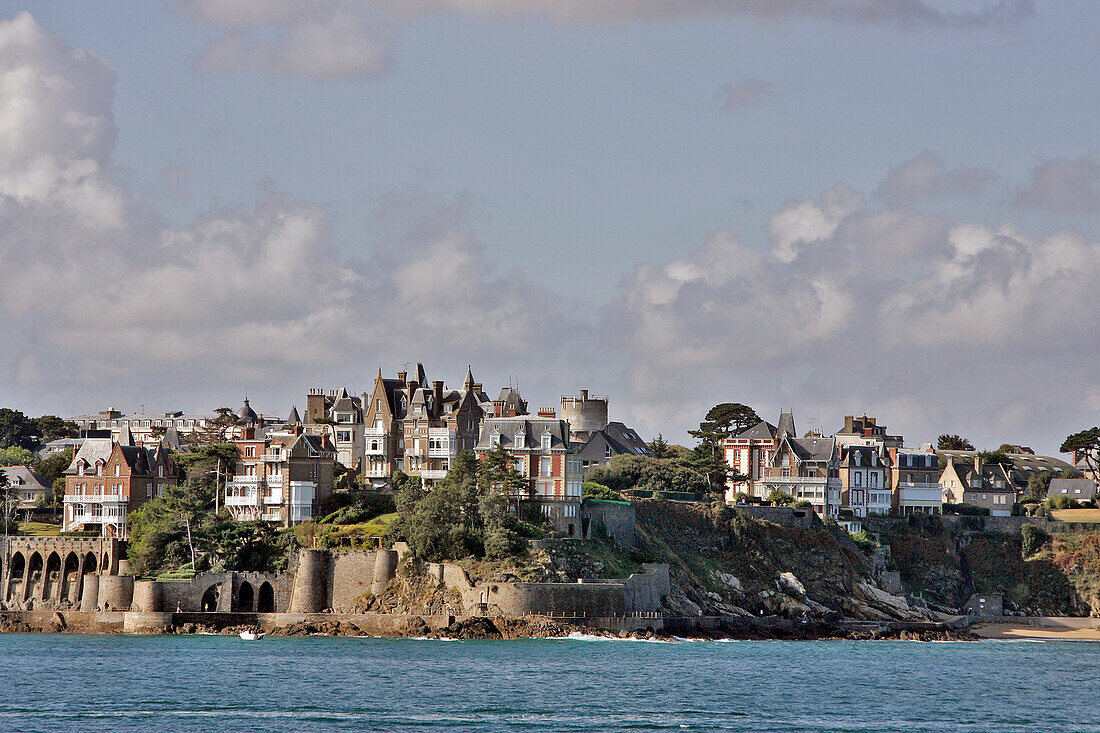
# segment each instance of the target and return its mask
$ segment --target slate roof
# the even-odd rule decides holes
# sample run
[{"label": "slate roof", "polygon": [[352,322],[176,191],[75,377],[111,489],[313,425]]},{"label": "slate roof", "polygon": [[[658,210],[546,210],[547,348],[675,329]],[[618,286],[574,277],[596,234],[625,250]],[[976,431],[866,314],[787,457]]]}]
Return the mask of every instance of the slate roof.
[{"label": "slate roof", "polygon": [[803,462],[822,462],[829,461],[834,454],[835,446],[835,439],[831,437],[798,438],[788,437],[787,442],[791,447],[796,456]]},{"label": "slate roof", "polygon": [[1090,479],[1081,479],[1052,479],[1048,492],[1046,497],[1065,496],[1076,500],[1091,501],[1097,496],[1097,484]]},{"label": "slate roof", "polygon": [[484,422],[476,449],[491,450],[491,436],[495,433],[500,433],[500,444],[510,450],[516,450],[515,441],[516,436],[523,433],[525,446],[519,450],[540,450],[542,436],[548,429],[551,435],[551,450],[557,450],[570,447],[568,422],[558,419],[520,416],[503,418],[488,418]]},{"label": "slate roof", "polygon": [[1,467],[0,469],[6,476],[11,487],[18,487],[21,489],[39,489],[46,490],[51,488],[45,478],[29,467],[20,465]]},{"label": "slate roof", "polygon": [[748,439],[767,440],[774,439],[777,433],[777,427],[765,421],[761,421],[755,425],[748,428],[736,434],[734,437],[740,439]]}]

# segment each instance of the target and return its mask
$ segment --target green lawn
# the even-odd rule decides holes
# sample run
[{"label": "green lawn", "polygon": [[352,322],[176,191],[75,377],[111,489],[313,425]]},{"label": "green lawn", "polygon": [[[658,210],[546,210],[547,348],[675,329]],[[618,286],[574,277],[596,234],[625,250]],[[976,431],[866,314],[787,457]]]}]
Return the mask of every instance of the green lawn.
[{"label": "green lawn", "polygon": [[19,533],[31,536],[58,536],[60,532],[60,525],[52,524],[41,522],[28,522],[20,524]]},{"label": "green lawn", "polygon": [[1073,509],[1053,510],[1050,514],[1056,519],[1067,522],[1096,523],[1100,523],[1100,509],[1092,508],[1084,509]]}]

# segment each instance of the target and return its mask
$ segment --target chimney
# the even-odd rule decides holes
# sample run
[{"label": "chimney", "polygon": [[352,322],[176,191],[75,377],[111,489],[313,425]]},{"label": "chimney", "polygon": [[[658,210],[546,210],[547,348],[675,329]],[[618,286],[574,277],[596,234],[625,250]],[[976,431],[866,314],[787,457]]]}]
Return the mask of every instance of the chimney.
[{"label": "chimney", "polygon": [[550,407],[544,407],[538,409],[537,416],[541,418],[556,418],[556,412],[554,408]]},{"label": "chimney", "polygon": [[587,389],[580,389],[580,397],[582,402],[586,402],[588,400],[589,390]]},{"label": "chimney", "polygon": [[407,371],[402,370],[398,372],[398,379],[402,384],[406,383]]},{"label": "chimney", "polygon": [[864,437],[869,438],[873,437],[873,428],[867,425],[864,429]]},{"label": "chimney", "polygon": [[474,383],[473,386],[473,390],[474,392],[479,394],[482,392],[483,388],[483,384],[481,383]]},{"label": "chimney", "polygon": [[242,436],[242,440],[255,440],[255,428],[251,426],[243,427]]},{"label": "chimney", "polygon": [[433,395],[433,404],[434,410],[438,413],[442,412],[443,390],[444,382],[439,380],[432,381]]},{"label": "chimney", "polygon": [[[300,424],[295,424],[292,428],[292,434],[296,436],[301,436],[303,433],[303,426]],[[326,435],[326,441],[327,439],[327,432]]]}]

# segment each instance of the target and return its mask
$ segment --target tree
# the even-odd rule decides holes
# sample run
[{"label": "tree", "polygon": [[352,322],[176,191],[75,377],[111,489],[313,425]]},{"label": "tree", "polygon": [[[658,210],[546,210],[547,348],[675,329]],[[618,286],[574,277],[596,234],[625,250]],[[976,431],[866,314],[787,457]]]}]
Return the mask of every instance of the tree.
[{"label": "tree", "polygon": [[773,489],[765,500],[769,503],[778,506],[785,506],[794,503],[794,498],[790,495],[777,489]]},{"label": "tree", "polygon": [[1076,459],[1083,459],[1094,477],[1098,475],[1100,460],[1100,427],[1093,427],[1068,436],[1060,447],[1060,452],[1074,453]]},{"label": "tree", "polygon": [[[530,494],[532,490],[530,482],[519,474],[512,466],[512,457],[505,447],[499,445],[485,453],[477,470],[477,478],[480,489],[484,492],[494,490],[506,496],[512,496],[522,494]],[[459,464],[456,457],[456,469]],[[473,457],[471,453],[468,459]]]},{"label": "tree", "polygon": [[956,434],[941,434],[937,440],[937,449],[942,450],[962,450],[971,451],[975,449],[972,443],[968,440]]},{"label": "tree", "polygon": [[617,501],[622,501],[623,497],[619,494],[608,487],[600,483],[589,481],[585,481],[582,486],[582,496],[586,499],[591,499]]},{"label": "tree", "polygon": [[980,451],[978,454],[984,464],[991,465],[997,464],[1002,465],[1012,466],[1013,462],[1009,455],[999,449],[995,451]]},{"label": "tree", "polygon": [[64,420],[56,415],[44,415],[35,420],[37,431],[42,444],[62,438],[76,438],[79,434],[79,426],[74,422]]},{"label": "tree", "polygon": [[4,448],[0,448],[0,466],[22,466],[35,467],[38,462],[36,455],[31,451],[25,448],[17,446],[12,446]]},{"label": "tree", "polygon": [[648,456],[622,455],[613,457],[608,465],[593,466],[586,474],[586,481],[599,483],[618,493],[633,490],[650,492],[669,491],[692,493],[707,493],[710,489],[708,478],[689,465],[693,452],[684,451],[686,457],[661,460]]},{"label": "tree", "polygon": [[207,446],[226,442],[232,439],[233,429],[241,422],[234,412],[229,407],[220,407],[215,410],[216,416],[208,421],[206,425],[193,433],[193,441],[201,445]]},{"label": "tree", "polygon": [[649,444],[653,457],[659,459],[663,459],[670,456],[670,451],[669,444],[664,439],[662,434],[659,433],[657,437]]},{"label": "tree", "polygon": [[738,403],[721,403],[710,409],[701,423],[698,430],[688,431],[692,436],[698,438],[710,451],[715,452],[724,439],[735,433],[759,423],[761,419],[751,407]]},{"label": "tree", "polygon": [[62,452],[53,454],[40,461],[37,467],[38,472],[51,484],[59,478],[63,478],[64,472],[72,462],[74,455],[73,449],[69,448]]},{"label": "tree", "polygon": [[35,420],[26,417],[22,412],[8,408],[0,408],[0,448],[6,448],[14,446],[33,451],[39,446],[38,428]]}]

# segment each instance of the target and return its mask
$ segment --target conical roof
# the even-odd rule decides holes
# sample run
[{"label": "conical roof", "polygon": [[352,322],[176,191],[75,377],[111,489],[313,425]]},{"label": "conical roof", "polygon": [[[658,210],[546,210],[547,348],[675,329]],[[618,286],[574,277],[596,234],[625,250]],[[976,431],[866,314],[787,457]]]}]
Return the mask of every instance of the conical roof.
[{"label": "conical roof", "polygon": [[287,424],[294,425],[300,424],[302,422],[299,414],[296,408],[296,406],[292,406],[292,409],[287,420]]}]

